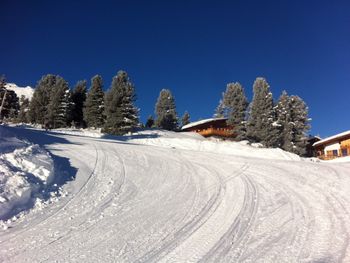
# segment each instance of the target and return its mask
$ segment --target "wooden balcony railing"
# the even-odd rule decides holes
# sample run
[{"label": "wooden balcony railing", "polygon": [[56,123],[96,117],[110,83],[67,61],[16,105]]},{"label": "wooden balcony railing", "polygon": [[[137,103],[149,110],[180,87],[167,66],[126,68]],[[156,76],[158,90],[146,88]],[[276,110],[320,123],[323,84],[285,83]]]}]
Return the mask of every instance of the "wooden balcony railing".
[{"label": "wooden balcony railing", "polygon": [[232,137],[233,135],[232,130],[223,128],[222,129],[218,128],[207,128],[207,129],[196,131],[200,134],[205,137],[212,136]]}]

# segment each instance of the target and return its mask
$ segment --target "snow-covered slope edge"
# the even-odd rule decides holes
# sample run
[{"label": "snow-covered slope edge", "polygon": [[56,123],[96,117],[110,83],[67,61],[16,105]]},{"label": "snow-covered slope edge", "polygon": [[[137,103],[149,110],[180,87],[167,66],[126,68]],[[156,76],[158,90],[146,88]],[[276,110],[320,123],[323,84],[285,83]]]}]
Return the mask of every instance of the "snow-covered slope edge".
[{"label": "snow-covered slope edge", "polygon": [[12,90],[16,93],[18,98],[21,98],[22,95],[29,99],[30,101],[33,95],[34,91],[34,89],[32,87],[28,86],[24,87],[20,87],[13,83],[7,83],[5,86],[7,89]]},{"label": "snow-covered slope edge", "polygon": [[53,161],[49,153],[37,145],[31,144],[13,137],[0,126],[0,133],[1,137],[0,144],[0,220],[7,219],[25,208],[31,203],[38,203],[40,196],[40,192],[48,185],[52,182],[54,173],[53,168]]}]

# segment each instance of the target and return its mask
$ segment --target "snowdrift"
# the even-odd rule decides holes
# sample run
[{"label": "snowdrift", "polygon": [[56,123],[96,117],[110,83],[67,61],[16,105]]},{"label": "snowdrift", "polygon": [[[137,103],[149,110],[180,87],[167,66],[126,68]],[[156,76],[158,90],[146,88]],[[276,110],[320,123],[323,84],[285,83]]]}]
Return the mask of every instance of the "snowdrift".
[{"label": "snowdrift", "polygon": [[37,145],[34,145],[14,137],[6,131],[0,126],[0,210],[0,219],[5,219],[13,215],[18,211],[22,210],[29,202],[34,202],[43,188],[52,182],[54,173],[53,168],[53,161],[48,152],[44,150]]}]

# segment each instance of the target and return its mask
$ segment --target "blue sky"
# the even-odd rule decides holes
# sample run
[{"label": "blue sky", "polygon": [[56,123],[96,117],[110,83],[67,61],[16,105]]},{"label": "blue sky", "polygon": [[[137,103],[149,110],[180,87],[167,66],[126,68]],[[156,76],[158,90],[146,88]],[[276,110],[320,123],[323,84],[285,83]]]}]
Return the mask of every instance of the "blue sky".
[{"label": "blue sky", "polygon": [[42,75],[50,73],[61,75],[73,86],[78,80],[89,79],[96,74],[102,75],[106,90],[110,85],[112,78],[119,69],[126,70],[135,86],[138,98],[137,105],[141,110],[141,121],[154,112],[154,104],[162,88],[169,88],[174,94],[179,115],[188,109],[192,120],[211,117],[228,82],[240,82],[244,87],[248,98],[252,99],[252,84],[257,76],[266,77],[276,100],[284,88],[289,94],[301,96],[309,106],[313,134],[319,134],[323,137],[350,129],[349,119],[350,76],[350,1],[181,1],[31,1],[1,0],[0,28],[2,35],[0,43],[1,57],[0,74],[5,74],[8,81],[21,85],[35,85]]}]

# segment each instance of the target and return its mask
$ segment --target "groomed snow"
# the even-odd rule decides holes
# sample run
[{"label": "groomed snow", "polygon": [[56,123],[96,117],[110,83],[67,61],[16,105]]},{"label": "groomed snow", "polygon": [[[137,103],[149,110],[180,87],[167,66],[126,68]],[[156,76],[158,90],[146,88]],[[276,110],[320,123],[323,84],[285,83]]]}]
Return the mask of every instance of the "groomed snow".
[{"label": "groomed snow", "polygon": [[76,168],[75,180],[66,183],[63,190],[68,193],[57,202],[40,210],[30,212],[18,220],[7,224],[8,229],[0,231],[0,262],[252,262],[350,262],[350,189],[349,162],[341,163],[310,162],[276,149],[255,148],[242,143],[231,143],[205,139],[194,133],[177,133],[155,130],[140,132],[131,136],[118,137],[106,136],[99,138],[79,136],[78,131],[73,135],[53,133],[17,128],[7,128],[11,133],[25,135],[29,138],[40,138],[53,155],[70,159],[71,167]]}]

